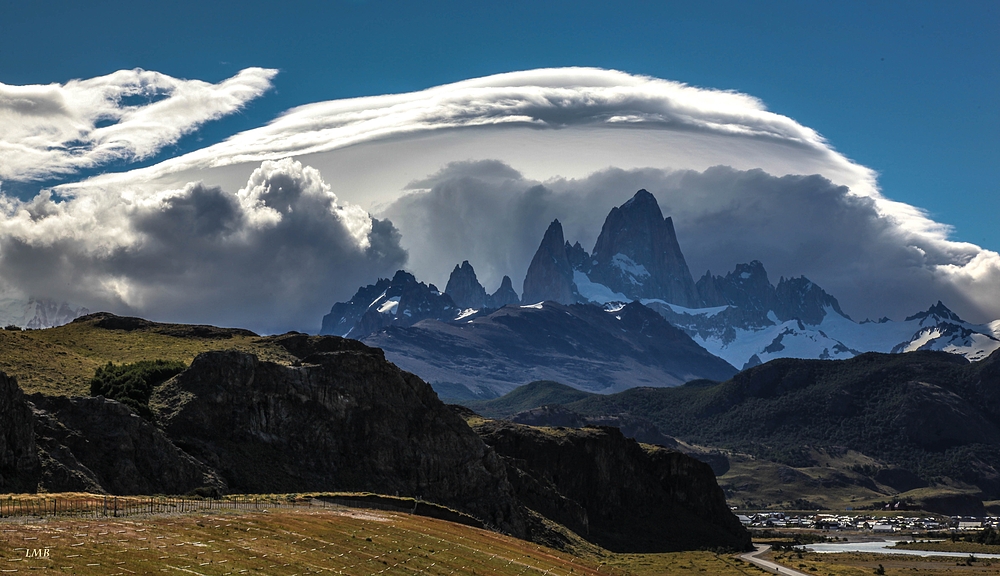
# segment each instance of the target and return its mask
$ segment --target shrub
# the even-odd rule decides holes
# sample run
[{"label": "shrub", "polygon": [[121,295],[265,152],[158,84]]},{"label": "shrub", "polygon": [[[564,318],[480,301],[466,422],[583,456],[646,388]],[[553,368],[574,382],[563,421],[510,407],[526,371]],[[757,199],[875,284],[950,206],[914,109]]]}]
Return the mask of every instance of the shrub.
[{"label": "shrub", "polygon": [[122,403],[147,420],[153,417],[148,405],[154,388],[185,369],[187,365],[178,361],[153,360],[120,365],[116,365],[110,362],[103,367],[98,368],[90,383],[91,396],[102,396]]}]

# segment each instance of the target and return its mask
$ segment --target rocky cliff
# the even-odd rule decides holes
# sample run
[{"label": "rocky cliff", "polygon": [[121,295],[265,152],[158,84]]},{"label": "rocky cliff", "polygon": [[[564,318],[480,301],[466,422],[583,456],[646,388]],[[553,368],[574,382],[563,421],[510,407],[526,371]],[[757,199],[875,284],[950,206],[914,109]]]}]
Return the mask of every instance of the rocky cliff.
[{"label": "rocky cliff", "polygon": [[257,360],[253,355],[237,352],[212,352],[199,355],[188,369],[157,389],[151,402],[164,432],[182,449],[219,472],[232,490],[240,492],[287,492],[321,490],[357,490],[422,497],[467,512],[515,535],[526,535],[525,519],[506,480],[501,462],[463,422],[445,407],[426,383],[386,362],[381,351],[348,340],[287,335],[287,348],[303,356],[300,366],[285,366]]},{"label": "rocky cliff", "polygon": [[40,465],[34,437],[34,423],[32,413],[25,400],[24,394],[14,379],[0,371],[0,492],[34,492],[40,472]]},{"label": "rocky cliff", "polygon": [[528,506],[548,517],[556,519],[588,539],[616,552],[661,552],[700,548],[750,549],[750,536],[730,510],[709,466],[680,453],[657,447],[644,447],[624,437],[617,428],[591,427],[581,429],[539,428],[498,421],[487,421],[474,426],[486,443],[503,456],[518,495]]},{"label": "rocky cliff", "polygon": [[226,482],[207,466],[177,448],[159,428],[138,416],[123,404],[100,397],[54,397],[34,394],[29,397],[34,413],[36,438],[42,462],[42,474],[37,488],[47,491],[81,491],[124,495],[137,494],[184,494],[194,492],[205,494],[219,494],[227,491]]}]

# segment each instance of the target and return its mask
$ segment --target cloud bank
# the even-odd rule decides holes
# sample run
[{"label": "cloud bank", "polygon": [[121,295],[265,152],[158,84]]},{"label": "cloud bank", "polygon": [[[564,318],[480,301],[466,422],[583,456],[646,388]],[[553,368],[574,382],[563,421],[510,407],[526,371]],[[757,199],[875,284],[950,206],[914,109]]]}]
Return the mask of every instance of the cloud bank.
[{"label": "cloud bank", "polygon": [[[333,302],[349,297],[358,286],[405,264],[422,279],[441,284],[458,261],[470,259],[490,291],[508,273],[518,285],[545,226],[555,217],[563,221],[567,236],[590,248],[609,209],[643,187],[657,195],[665,213],[673,214],[683,248],[695,276],[709,268],[719,275],[741,261],[761,259],[774,278],[803,273],[840,298],[847,311],[858,318],[887,314],[900,317],[942,299],[971,321],[1000,318],[1000,255],[950,238],[950,227],[933,221],[921,209],[883,197],[874,172],[836,151],[815,131],[768,109],[755,97],[597,68],[544,69],[478,78],[412,93],[320,102],[290,110],[267,125],[234,135],[226,141],[140,169],[69,181],[26,202],[0,195],[0,278],[27,296],[52,297],[98,309],[127,310],[159,319],[247,325],[265,332],[289,328],[312,331]],[[144,158],[200,123],[241,105],[269,88],[273,70],[249,69],[220,84],[177,81],[155,73],[131,72],[80,82],[87,90],[65,87],[4,87],[0,139],[17,160],[1,162],[7,178],[46,178],[104,164],[110,158]],[[151,102],[133,109],[123,94],[153,94]],[[132,73],[171,90],[134,88],[143,85]],[[16,99],[11,94],[49,92],[56,95]],[[66,94],[89,94],[77,107]],[[110,118],[94,112],[110,105]]]},{"label": "cloud bank", "polygon": [[912,231],[880,212],[874,199],[859,196],[821,176],[773,176],[759,169],[743,171],[721,166],[702,171],[645,169],[637,170],[606,169],[581,179],[532,180],[498,160],[454,163],[425,179],[411,183],[411,192],[387,208],[384,213],[399,225],[414,269],[424,270],[431,281],[446,278],[454,263],[469,259],[489,291],[505,273],[519,283],[549,221],[560,218],[568,241],[580,241],[586,250],[592,250],[608,210],[628,199],[637,190],[644,187],[656,196],[665,215],[672,215],[683,252],[696,279],[707,270],[724,275],[738,263],[761,259],[775,284],[780,276],[807,276],[839,298],[846,311],[859,319],[910,315],[942,299],[961,314],[979,321],[998,316],[997,300],[1000,296],[1000,270],[996,255],[969,244],[952,242]]},{"label": "cloud bank", "polygon": [[318,171],[291,159],[263,162],[236,193],[198,183],[149,195],[88,194],[60,203],[43,194],[26,203],[5,198],[0,229],[0,275],[14,279],[21,292],[88,304],[89,308],[151,316],[157,319],[247,327],[267,333],[298,329],[318,330],[321,312],[328,309],[334,294],[349,292],[374,277],[390,274],[405,263],[407,253],[399,247],[399,235],[390,222],[374,219],[357,206],[340,204]]},{"label": "cloud bank", "polygon": [[206,122],[235,112],[270,88],[276,70],[249,67],[233,77],[216,84],[195,80],[180,80],[161,73],[138,69],[119,71],[105,76],[84,80],[74,80],[63,84],[16,86],[0,84],[0,180],[38,180],[68,174],[122,160],[141,160],[149,158]]}]

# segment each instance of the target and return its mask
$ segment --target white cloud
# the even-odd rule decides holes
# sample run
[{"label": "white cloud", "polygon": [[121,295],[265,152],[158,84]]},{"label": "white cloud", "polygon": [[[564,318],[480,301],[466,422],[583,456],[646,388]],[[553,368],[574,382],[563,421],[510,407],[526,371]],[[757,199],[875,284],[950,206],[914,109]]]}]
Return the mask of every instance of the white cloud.
[{"label": "white cloud", "polygon": [[198,183],[150,194],[94,191],[60,203],[43,194],[27,202],[5,199],[0,220],[0,277],[14,279],[20,292],[87,304],[90,308],[138,314],[156,319],[241,326],[269,333],[294,329],[315,331],[333,299],[351,295],[357,286],[379,275],[387,276],[405,263],[406,254],[399,246],[399,236],[390,222],[375,220],[357,206],[340,204],[317,170],[290,159],[263,162],[250,176],[246,185],[236,193]]},{"label": "white cloud", "polygon": [[248,68],[233,77],[216,84],[195,80],[181,80],[156,72],[140,70],[122,70],[105,76],[84,80],[73,80],[64,84],[13,86],[0,83],[0,174],[0,180],[37,180],[101,166],[116,160],[140,160],[148,158],[206,122],[235,112],[270,88],[276,70]]}]

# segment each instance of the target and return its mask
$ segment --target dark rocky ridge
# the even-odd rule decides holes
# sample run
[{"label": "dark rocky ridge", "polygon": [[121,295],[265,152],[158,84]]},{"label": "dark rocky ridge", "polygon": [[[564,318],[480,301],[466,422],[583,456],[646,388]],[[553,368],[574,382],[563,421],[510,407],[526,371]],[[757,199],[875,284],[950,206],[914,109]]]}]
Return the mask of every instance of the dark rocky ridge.
[{"label": "dark rocky ridge", "polygon": [[487,421],[475,427],[486,443],[503,456],[519,498],[533,509],[560,522],[590,540],[616,552],[661,552],[701,548],[750,549],[750,536],[730,510],[709,466],[678,452],[656,447],[644,448],[633,440],[626,439],[617,428],[605,427],[571,429],[537,428],[505,422]]}]

